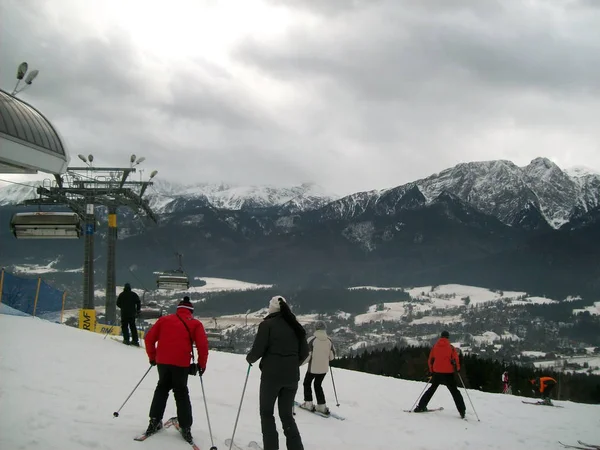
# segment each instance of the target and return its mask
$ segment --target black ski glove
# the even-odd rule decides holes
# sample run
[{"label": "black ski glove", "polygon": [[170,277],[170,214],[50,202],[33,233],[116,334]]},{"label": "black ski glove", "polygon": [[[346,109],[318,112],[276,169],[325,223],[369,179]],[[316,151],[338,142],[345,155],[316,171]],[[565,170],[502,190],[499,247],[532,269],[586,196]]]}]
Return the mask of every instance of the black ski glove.
[{"label": "black ski glove", "polygon": [[206,370],[206,368],[202,368],[200,364],[197,364],[198,368],[198,372],[200,376],[202,376]]},{"label": "black ski glove", "polygon": [[151,366],[155,366],[156,365],[156,361],[152,360],[149,361],[149,362]]}]

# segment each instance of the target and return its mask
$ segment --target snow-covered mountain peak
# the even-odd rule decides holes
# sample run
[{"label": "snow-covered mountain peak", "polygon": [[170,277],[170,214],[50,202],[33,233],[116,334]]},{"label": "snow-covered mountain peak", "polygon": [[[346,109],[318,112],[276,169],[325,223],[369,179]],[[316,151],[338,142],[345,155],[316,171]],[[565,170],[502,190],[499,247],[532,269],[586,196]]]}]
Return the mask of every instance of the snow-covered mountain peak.
[{"label": "snow-covered mountain peak", "polygon": [[554,178],[558,177],[560,178],[569,177],[556,164],[547,158],[538,157],[531,161],[530,164],[524,167],[524,171],[527,175],[540,180],[545,181],[550,181]]},{"label": "snow-covered mountain peak", "polygon": [[578,178],[585,177],[589,176],[600,177],[600,171],[590,168],[586,166],[574,166],[563,170],[566,174],[572,177]]},{"label": "snow-covered mountain peak", "polygon": [[28,199],[34,199],[36,196],[36,189],[41,183],[41,181],[35,181],[30,184],[32,185],[16,184],[10,184],[0,187],[0,206],[14,204],[18,204]]},{"label": "snow-covered mountain peak", "polygon": [[255,208],[278,206],[286,205],[291,210],[295,211],[313,209],[338,197],[328,193],[322,187],[314,183],[304,183],[298,186],[284,187],[279,187],[268,185],[251,185],[247,186],[221,183],[199,183],[191,185],[184,185],[168,182],[155,183],[153,196],[156,197],[150,202],[160,209],[165,208],[175,196],[190,199],[206,198],[215,207],[223,209],[237,210],[248,207]]}]

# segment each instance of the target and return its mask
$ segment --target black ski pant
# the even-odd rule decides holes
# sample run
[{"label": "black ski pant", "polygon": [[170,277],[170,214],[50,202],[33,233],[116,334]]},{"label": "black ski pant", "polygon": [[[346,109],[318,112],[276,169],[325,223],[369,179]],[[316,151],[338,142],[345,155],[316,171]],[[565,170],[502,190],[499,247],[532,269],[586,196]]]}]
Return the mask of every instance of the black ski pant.
[{"label": "black ski pant", "polygon": [[312,390],[311,385],[314,379],[314,386],[317,404],[322,405],[326,403],[324,393],[322,386],[322,383],[326,375],[327,374],[314,374],[307,371],[304,380],[303,384],[304,390],[304,401],[313,401]]},{"label": "black ski pant", "polygon": [[189,371],[189,367],[181,367],[170,365],[158,364],[157,366],[159,377],[150,409],[150,418],[155,418],[162,420],[166,406],[170,390],[173,390],[177,409],[178,422],[182,428],[190,428],[193,422],[192,414],[192,410],[187,383]]},{"label": "black ski pant", "polygon": [[554,388],[556,384],[552,382],[547,382],[545,385],[543,394],[542,392],[541,394],[541,398],[543,399],[550,398],[550,395]]},{"label": "black ski pant", "polygon": [[130,331],[131,333],[131,339],[133,343],[139,343],[139,339],[135,321],[135,317],[122,317],[121,320],[122,333],[124,342],[130,342]]},{"label": "black ski pant", "polygon": [[463,397],[458,389],[454,373],[433,373],[431,380],[431,385],[421,398],[418,405],[419,408],[425,408],[440,385],[445,385],[451,393],[457,409],[460,413],[464,413],[466,409]]},{"label": "black ski pant", "polygon": [[279,383],[275,380],[261,379],[259,399],[259,406],[263,439],[263,446],[264,450],[279,450],[279,437],[274,416],[274,412],[275,402],[278,401],[278,410],[286,440],[287,450],[304,450],[301,437],[293,415],[294,400],[298,387],[298,382],[290,384]]}]

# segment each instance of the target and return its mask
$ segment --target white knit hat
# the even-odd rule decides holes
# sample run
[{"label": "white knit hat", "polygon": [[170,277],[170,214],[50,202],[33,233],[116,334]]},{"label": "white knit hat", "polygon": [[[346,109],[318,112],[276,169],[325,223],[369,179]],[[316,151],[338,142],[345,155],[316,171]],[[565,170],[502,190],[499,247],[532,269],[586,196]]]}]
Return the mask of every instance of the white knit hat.
[{"label": "white knit hat", "polygon": [[284,302],[286,302],[285,298],[281,296],[276,296],[272,297],[269,303],[269,308],[268,306],[269,313],[273,313],[281,311],[280,310],[280,300]]}]

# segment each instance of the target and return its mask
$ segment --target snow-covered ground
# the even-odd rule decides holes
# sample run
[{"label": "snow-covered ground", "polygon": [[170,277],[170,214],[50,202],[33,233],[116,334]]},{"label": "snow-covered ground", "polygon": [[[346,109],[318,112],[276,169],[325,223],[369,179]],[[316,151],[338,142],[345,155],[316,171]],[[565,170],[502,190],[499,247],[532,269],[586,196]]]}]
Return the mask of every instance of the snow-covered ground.
[{"label": "snow-covered ground", "polygon": [[[172,430],[167,430],[142,443],[136,442],[131,438],[146,428],[148,410],[157,379],[156,370],[152,369],[116,419],[113,415],[149,367],[144,349],[124,346],[112,340],[103,340],[101,335],[32,318],[0,315],[0,339],[3,345],[0,361],[0,399],[0,449],[78,450],[83,449],[185,449],[187,444]],[[468,422],[460,420],[448,392],[441,387],[429,405],[446,407],[444,411],[423,415],[403,413],[402,409],[410,409],[424,386],[422,383],[335,369],[335,380],[340,406],[336,408],[330,379],[323,384],[332,410],[346,417],[345,421],[321,417],[302,411],[297,412],[296,419],[307,449],[349,450],[388,450],[404,448],[414,450],[479,449],[559,449],[558,440],[574,443],[577,439],[600,443],[600,406],[557,401],[565,408],[550,408],[522,404],[519,397],[468,391],[480,417],[479,423],[466,396]],[[216,447],[225,450],[224,440],[231,436],[247,369],[244,356],[211,351],[207,371],[203,379]],[[258,407],[259,368],[252,367],[236,434],[236,442],[245,443],[251,440],[261,441]],[[205,450],[211,446],[199,380],[189,379],[194,415],[193,433],[199,446]],[[166,410],[166,417],[176,414],[172,395]],[[281,449],[285,445],[281,432]]]},{"label": "snow-covered ground", "polygon": [[10,269],[16,274],[39,274],[61,272],[72,273],[83,272],[83,266],[71,269],[65,270],[59,270],[55,268],[56,264],[59,262],[60,258],[55,259],[57,260],[50,261],[47,265],[33,264],[15,265]]},{"label": "snow-covered ground", "polygon": [[505,333],[501,335],[491,331],[487,331],[479,335],[474,335],[473,338],[474,342],[481,344],[492,344],[495,342],[502,340],[511,340],[509,341],[517,340],[517,341],[522,339],[517,336],[510,333]]},{"label": "snow-covered ground", "polygon": [[[205,277],[201,278],[197,277],[193,280],[203,280],[207,283],[203,286],[192,286],[188,289],[178,290],[168,289],[156,289],[147,293],[148,298],[155,293],[164,297],[172,293],[174,298],[179,298],[185,293],[204,293],[228,291],[247,290],[267,288],[273,287],[268,284],[258,284],[232,279]],[[105,289],[97,289],[95,292],[95,297],[105,298]],[[143,290],[136,286],[136,282],[131,281],[132,289],[140,295],[143,293]],[[123,290],[123,286],[116,286],[117,293]]]},{"label": "snow-covered ground", "polygon": [[[551,368],[560,369],[567,372],[590,373],[600,375],[600,355],[598,356],[579,356],[567,357],[560,359],[540,361],[534,361],[533,363],[536,368]],[[564,368],[565,364],[578,364],[583,366],[586,362],[588,367],[579,369],[572,369],[568,367]]]},{"label": "snow-covered ground", "polygon": [[600,302],[595,302],[594,305],[581,309],[575,309],[573,310],[573,314],[577,314],[582,313],[588,311],[590,314],[595,315],[600,315]]},{"label": "snow-covered ground", "polygon": [[[410,313],[427,313],[433,310],[441,310],[466,306],[473,307],[480,304],[502,301],[508,305],[547,304],[556,303],[556,300],[543,297],[529,296],[525,292],[505,291],[495,291],[485,288],[456,284],[447,285],[414,287],[409,289],[403,289],[411,296],[411,301],[391,302],[383,303],[383,309],[376,304],[370,306],[368,312],[355,316],[355,323],[358,325],[371,322],[384,321],[398,321],[404,319]],[[412,320],[410,323],[415,324],[461,322],[460,316],[450,315],[437,317],[432,315]],[[404,290],[398,287],[387,287],[383,288],[372,286],[362,286],[349,289],[396,290]],[[570,302],[574,298],[568,298]]]}]

